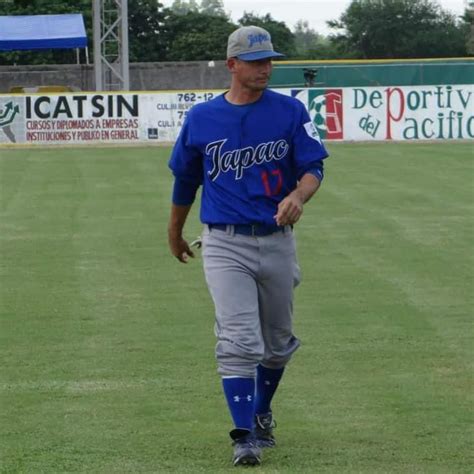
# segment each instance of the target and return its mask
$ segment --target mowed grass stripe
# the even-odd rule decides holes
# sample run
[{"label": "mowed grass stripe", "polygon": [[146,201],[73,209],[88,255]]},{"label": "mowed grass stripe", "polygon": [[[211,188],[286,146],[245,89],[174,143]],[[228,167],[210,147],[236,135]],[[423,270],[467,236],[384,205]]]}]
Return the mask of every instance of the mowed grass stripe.
[{"label": "mowed grass stripe", "polygon": [[[65,157],[48,154],[37,157],[23,181],[31,181],[32,192],[25,189],[24,195],[38,194],[40,200],[33,216],[27,204],[11,210],[12,216],[27,214],[21,234],[32,236],[23,248],[1,248],[15,260],[8,267],[11,272],[2,288],[14,288],[19,297],[2,298],[8,310],[14,305],[16,314],[24,317],[29,337],[18,331],[16,351],[11,353],[11,373],[20,380],[46,382],[46,389],[34,394],[25,394],[21,404],[12,403],[16,395],[5,400],[5,406],[14,407],[8,414],[11,420],[20,417],[27,425],[16,444],[15,427],[10,420],[10,447],[18,466],[28,465],[30,470],[66,471],[75,470],[117,472],[127,468],[134,473],[146,460],[144,453],[129,463],[124,455],[117,454],[116,438],[121,439],[130,429],[142,433],[150,447],[158,444],[163,432],[172,433],[167,426],[186,406],[185,378],[171,368],[183,356],[180,366],[189,370],[195,362],[186,363],[186,345],[191,345],[193,333],[180,329],[180,334],[188,343],[175,336],[176,311],[167,311],[174,298],[163,299],[163,282],[173,286],[173,279],[159,265],[164,256],[170,261],[162,230],[167,211],[149,200],[143,185],[148,180],[151,186],[150,198],[154,199],[162,193],[161,178],[153,169],[157,162],[153,155],[147,155],[141,173],[139,159],[130,160],[130,150],[88,154],[79,149]],[[59,394],[48,389],[47,382],[62,380],[67,383],[73,381],[89,386],[98,380],[124,389],[97,394],[92,405],[89,396],[68,397],[67,385]],[[49,196],[51,187],[69,182],[73,167],[77,172],[77,187],[85,191],[78,194],[66,191],[57,205]],[[32,264],[26,258],[29,252],[36,256],[43,247],[47,250],[42,262],[33,260],[38,298],[22,280],[25,268]],[[159,392],[166,402],[156,398],[157,387],[138,386],[132,390],[126,388],[137,384],[136,379],[149,381],[158,377],[161,382]],[[139,428],[132,426],[121,432],[126,413],[135,413]],[[153,470],[166,463],[166,455],[156,461],[153,447],[152,456]],[[178,433],[161,443],[171,458],[175,455],[168,445]],[[50,178],[56,169],[63,169],[64,180]],[[136,208],[135,195],[143,196],[142,204]],[[64,240],[58,244],[55,230],[60,230]],[[153,216],[146,217],[147,206],[152,206]],[[169,188],[163,205],[169,204]],[[58,261],[58,273],[52,263]],[[111,458],[102,459],[106,451]],[[167,350],[168,343],[176,353]],[[31,448],[23,450],[25,444]]]},{"label": "mowed grass stripe", "polygon": [[[472,208],[472,187],[469,200],[458,202],[458,197],[439,190],[439,202],[423,193],[436,184],[436,173],[429,173],[437,154],[428,155],[418,171],[416,188],[403,188],[413,177],[404,178],[406,171],[402,153],[389,145],[382,150],[368,149],[367,162],[358,154],[351,157],[351,150],[361,151],[355,145],[336,149],[345,170],[333,179],[314,207],[321,216],[312,228],[315,268],[311,275],[314,287],[320,286],[323,297],[316,298],[317,310],[314,319],[314,333],[321,329],[321,320],[328,316],[327,331],[320,336],[325,363],[317,366],[318,373],[338,373],[342,378],[335,377],[326,396],[341,398],[340,405],[350,407],[355,420],[353,435],[362,430],[357,425],[361,420],[363,433],[372,416],[380,421],[380,411],[389,423],[378,426],[380,441],[388,431],[400,435],[396,442],[381,441],[382,446],[392,446],[393,460],[397,459],[401,448],[411,451],[410,445],[416,443],[419,452],[425,451],[426,459],[459,459],[459,453],[444,443],[441,433],[471,427],[472,403],[472,378],[466,377],[472,360],[472,328],[470,321],[472,295],[472,266],[466,265],[464,259],[472,259],[472,225],[466,217],[453,219],[451,209]],[[449,177],[464,191],[472,181],[472,164],[467,162],[464,171],[456,161],[453,168],[463,170]],[[397,145],[415,160],[418,146]],[[306,247],[302,253],[311,252],[308,234],[298,241]],[[429,426],[425,417],[426,409],[438,413]],[[468,437],[461,445],[461,452],[473,441]],[[406,201],[406,193],[414,195],[410,206]],[[313,347],[314,359],[318,360],[319,348]],[[468,146],[467,154],[458,158],[465,161],[471,152]],[[327,279],[321,273],[321,268],[330,272]],[[329,308],[319,308],[320,303],[330,303]],[[449,463],[448,473],[457,468]],[[326,290],[334,299],[325,299]],[[320,247],[325,252],[322,256],[317,252]],[[324,408],[315,420],[324,416]],[[433,433],[439,433],[439,443]],[[378,456],[380,446],[374,446]],[[351,421],[344,412],[346,423]],[[301,225],[299,232],[308,228]],[[434,225],[437,236],[432,235]]]},{"label": "mowed grass stripe", "polygon": [[[213,361],[213,308],[203,279],[200,257],[186,266],[178,264],[167,252],[166,229],[172,181],[166,165],[169,149],[157,148],[0,150],[0,280],[0,469],[8,472],[232,472],[227,430],[231,428]],[[278,424],[279,449],[266,453],[260,472],[440,472],[472,472],[473,391],[472,380],[472,266],[473,146],[469,143],[411,144],[329,144],[326,181],[297,226],[299,259],[304,277],[295,301],[295,330],[304,343],[288,370],[274,406]],[[190,240],[200,233],[197,205],[189,219],[186,234]]]}]

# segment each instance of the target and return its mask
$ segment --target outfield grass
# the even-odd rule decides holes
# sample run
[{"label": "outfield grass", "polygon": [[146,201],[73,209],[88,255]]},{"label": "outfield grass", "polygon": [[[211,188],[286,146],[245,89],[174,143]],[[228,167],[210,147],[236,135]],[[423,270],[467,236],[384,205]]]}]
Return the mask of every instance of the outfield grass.
[{"label": "outfield grass", "polygon": [[[0,472],[34,473],[236,472],[230,465],[231,449],[227,432],[231,428],[214,363],[213,309],[203,278],[200,257],[184,267],[168,254],[166,235],[171,180],[166,165],[169,149],[161,148],[0,150]],[[432,144],[331,144],[324,187],[310,204],[296,230],[303,281],[296,294],[296,332],[304,343],[289,367],[274,404],[279,447],[266,453],[258,473],[467,473],[473,471],[473,246],[474,163],[473,146],[467,143]],[[191,240],[201,232],[196,210],[192,211],[186,233]]]}]

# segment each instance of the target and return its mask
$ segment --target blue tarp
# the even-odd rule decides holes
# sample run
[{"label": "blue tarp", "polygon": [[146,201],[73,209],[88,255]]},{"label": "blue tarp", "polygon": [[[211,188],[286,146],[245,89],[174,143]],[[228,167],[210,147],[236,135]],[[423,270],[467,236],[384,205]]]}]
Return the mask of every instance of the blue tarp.
[{"label": "blue tarp", "polygon": [[71,48],[83,48],[87,46],[87,38],[82,14],[58,14],[60,15],[0,16],[0,50],[6,51],[21,50]]}]

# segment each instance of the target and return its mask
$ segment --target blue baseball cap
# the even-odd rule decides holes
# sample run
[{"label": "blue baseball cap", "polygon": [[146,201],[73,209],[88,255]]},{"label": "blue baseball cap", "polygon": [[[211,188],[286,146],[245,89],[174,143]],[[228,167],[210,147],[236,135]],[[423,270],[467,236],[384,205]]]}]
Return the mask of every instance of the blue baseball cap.
[{"label": "blue baseball cap", "polygon": [[244,26],[231,33],[228,39],[227,52],[227,58],[235,57],[244,61],[252,61],[262,59],[285,56],[282,54],[274,51],[270,34],[263,28],[255,26]]}]

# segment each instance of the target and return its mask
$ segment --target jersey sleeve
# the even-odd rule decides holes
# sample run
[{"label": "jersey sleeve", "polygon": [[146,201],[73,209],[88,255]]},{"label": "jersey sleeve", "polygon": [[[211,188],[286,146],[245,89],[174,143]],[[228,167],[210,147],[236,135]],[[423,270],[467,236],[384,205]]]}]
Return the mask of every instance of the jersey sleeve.
[{"label": "jersey sleeve", "polygon": [[316,128],[311,119],[305,107],[301,104],[297,120],[297,123],[293,139],[293,152],[298,180],[307,172],[313,169],[323,169],[323,160],[329,156]]},{"label": "jersey sleeve", "polygon": [[172,171],[174,176],[182,181],[199,186],[203,180],[203,158],[197,146],[193,144],[191,112],[186,119],[184,124],[173,148],[171,156],[168,165]]}]

